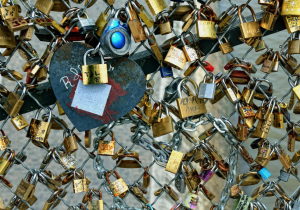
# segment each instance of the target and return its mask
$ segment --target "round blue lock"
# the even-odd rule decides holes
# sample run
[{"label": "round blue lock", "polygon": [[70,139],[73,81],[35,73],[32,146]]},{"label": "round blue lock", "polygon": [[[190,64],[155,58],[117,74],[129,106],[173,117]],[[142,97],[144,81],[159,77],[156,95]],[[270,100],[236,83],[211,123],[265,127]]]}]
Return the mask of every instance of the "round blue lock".
[{"label": "round blue lock", "polygon": [[120,49],[124,47],[125,43],[125,36],[120,32],[118,31],[116,32],[111,35],[111,42],[113,46],[114,47],[118,49]]}]

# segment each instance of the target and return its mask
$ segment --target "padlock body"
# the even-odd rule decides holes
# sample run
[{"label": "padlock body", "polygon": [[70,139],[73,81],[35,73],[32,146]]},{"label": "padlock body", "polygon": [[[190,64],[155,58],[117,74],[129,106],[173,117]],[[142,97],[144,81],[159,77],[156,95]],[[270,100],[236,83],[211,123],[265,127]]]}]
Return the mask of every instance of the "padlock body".
[{"label": "padlock body", "polygon": [[204,99],[201,99],[196,96],[189,96],[191,97],[181,98],[177,99],[177,106],[181,116],[182,119],[192,116],[196,116],[207,112],[205,105]]},{"label": "padlock body", "polygon": [[164,10],[164,9],[168,7],[168,5],[165,0],[145,0],[153,16],[154,15],[155,15],[159,13]]},{"label": "padlock body", "polygon": [[177,48],[178,47],[171,46],[166,56],[164,61],[169,65],[174,68],[179,69],[177,70],[182,70],[184,67],[187,61],[186,57],[184,53],[181,49]]},{"label": "padlock body", "polygon": [[89,210],[104,210],[104,207],[103,200],[95,200],[93,201],[88,201],[88,204]]},{"label": "padlock body", "polygon": [[167,116],[167,117],[161,119],[161,122],[157,123],[153,123],[153,136],[154,138],[168,134],[174,131],[172,118],[171,116]]},{"label": "padlock body", "polygon": [[119,179],[109,185],[109,186],[115,197],[116,197],[128,191],[128,187],[122,178],[119,178]]},{"label": "padlock body", "polygon": [[269,12],[265,11],[261,20],[260,26],[265,29],[273,31],[274,27],[279,16]]},{"label": "padlock body", "polygon": [[30,125],[28,129],[26,137],[27,137],[35,141],[44,142],[46,143],[48,139],[49,134],[51,129],[51,122],[49,123],[35,119],[32,119],[30,123]]},{"label": "padlock body", "polygon": [[115,141],[108,141],[100,140],[99,142],[98,151],[98,155],[109,156],[113,156],[115,152]]},{"label": "padlock body", "polygon": [[93,84],[97,84],[108,83],[108,77],[107,68],[107,64],[96,64],[94,65],[83,65],[82,67],[82,71],[83,85]]},{"label": "padlock body", "polygon": [[37,0],[36,5],[35,3],[35,8],[36,8],[42,12],[47,15],[49,15],[49,14],[51,11],[54,5],[54,2],[50,0]]},{"label": "padlock body", "polygon": [[239,25],[243,38],[246,39],[254,37],[258,37],[262,36],[261,29],[260,31],[260,26],[258,21],[254,21],[256,22],[252,22],[242,23]]},{"label": "padlock body", "polygon": [[0,175],[4,175],[5,172],[10,165],[11,163],[4,158],[1,157],[0,160]]},{"label": "padlock body", "polygon": [[281,15],[284,16],[300,16],[300,10],[299,12],[300,7],[298,6],[300,6],[298,1],[289,0],[285,0],[285,2],[284,0],[282,4]]},{"label": "padlock body", "polygon": [[17,93],[11,92],[10,92],[6,100],[3,105],[3,106],[6,111],[11,117],[15,117],[19,112],[21,108],[24,103],[24,101],[19,99],[20,97]]},{"label": "padlock body", "polygon": [[196,26],[197,34],[198,38],[211,40],[212,39],[216,39],[217,37],[216,38],[215,22],[212,21],[198,20],[196,24]]}]

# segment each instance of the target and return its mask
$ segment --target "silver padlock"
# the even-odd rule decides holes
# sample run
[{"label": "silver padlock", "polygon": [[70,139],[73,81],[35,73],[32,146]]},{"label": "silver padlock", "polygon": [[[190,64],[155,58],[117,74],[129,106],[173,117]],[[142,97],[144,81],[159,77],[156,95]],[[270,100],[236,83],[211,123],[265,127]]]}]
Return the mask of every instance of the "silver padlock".
[{"label": "silver padlock", "polygon": [[97,25],[96,27],[94,20],[90,18],[89,19],[87,15],[86,14],[87,18],[88,19],[83,18],[82,19],[79,15],[80,12],[78,12],[77,16],[78,20],[77,25],[80,34],[86,34],[87,32],[91,32],[97,29]]},{"label": "silver padlock", "polygon": [[186,184],[184,180],[185,176],[184,178],[184,174],[183,169],[182,170],[175,180],[175,186],[178,191],[182,194],[185,193],[186,188]]},{"label": "silver padlock", "polygon": [[198,94],[198,98],[205,99],[213,99],[214,97],[216,87],[215,82],[215,77],[212,73],[212,83],[205,83],[207,76],[204,77],[203,82],[202,84],[201,82],[200,89]]},{"label": "silver padlock", "polygon": [[286,182],[288,182],[290,175],[290,174],[286,172],[282,169],[280,171],[280,176],[278,178],[283,181]]}]

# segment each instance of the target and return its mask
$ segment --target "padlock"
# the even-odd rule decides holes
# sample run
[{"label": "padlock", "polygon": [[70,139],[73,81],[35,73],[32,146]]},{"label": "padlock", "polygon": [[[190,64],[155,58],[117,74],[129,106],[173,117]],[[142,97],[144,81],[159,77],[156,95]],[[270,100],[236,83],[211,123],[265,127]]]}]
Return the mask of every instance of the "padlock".
[{"label": "padlock", "polygon": [[93,49],[87,50],[84,56],[84,63],[82,67],[82,75],[83,85],[95,84],[99,84],[108,83],[108,79],[107,64],[104,63],[104,58],[101,52],[99,52],[100,57],[101,59],[101,63],[99,64],[87,65],[86,57],[93,51],[95,50]]},{"label": "padlock", "polygon": [[254,37],[258,37],[262,36],[262,34],[259,23],[256,19],[255,14],[251,6],[249,5],[247,5],[247,7],[250,11],[252,13],[253,21],[254,22],[250,22],[244,23],[241,16],[241,10],[245,5],[246,4],[241,4],[243,5],[240,5],[238,10],[238,14],[240,21],[240,25],[239,25],[243,38],[246,39]]},{"label": "padlock", "polygon": [[240,99],[237,95],[232,88],[233,87],[237,88],[236,89],[236,92],[239,93],[239,89],[235,86],[231,79],[229,77],[229,82],[231,83],[231,87],[228,87],[225,82],[224,77],[221,81],[221,83],[222,87],[225,92],[226,95],[230,101],[231,102],[235,104],[236,103],[240,101]]},{"label": "padlock", "polygon": [[236,183],[240,185],[238,186],[246,186],[258,184],[261,180],[257,173],[258,172],[248,172],[244,174],[240,174],[236,179]]},{"label": "padlock", "polygon": [[275,153],[277,154],[278,158],[283,166],[285,170],[288,170],[286,171],[290,170],[292,162],[292,160],[291,160],[289,155],[287,155],[285,151],[282,149],[280,145],[279,144],[276,148],[275,146]]},{"label": "padlock", "polygon": [[104,206],[102,198],[102,194],[100,190],[98,192],[99,196],[99,200],[95,200],[93,201],[92,199],[93,193],[91,193],[89,199],[88,204],[89,210],[104,210]]},{"label": "padlock", "polygon": [[[153,106],[153,110],[152,108],[151,113],[149,120],[150,123],[157,123],[161,121],[162,110],[161,109],[161,104],[158,105],[156,102]],[[156,109],[159,108],[158,110]]]},{"label": "padlock", "polygon": [[300,34],[297,32],[295,32],[294,35],[295,35],[293,39],[293,34],[290,35],[290,40],[288,42],[288,48],[287,53],[290,54],[300,54],[300,48],[299,50],[300,42]]},{"label": "padlock", "polygon": [[165,64],[165,66],[163,61],[160,61],[160,69],[161,77],[164,78],[173,77],[173,74],[172,67]]},{"label": "padlock", "polygon": [[248,105],[244,106],[241,105],[241,103],[237,103],[237,106],[239,106],[239,111],[241,115],[242,118],[252,118],[256,115],[255,114],[253,110],[252,106]]},{"label": "padlock", "polygon": [[107,172],[106,175],[106,179],[109,184],[109,187],[115,197],[126,194],[129,189],[128,188],[128,187],[122,178],[120,178],[119,174],[115,171],[113,171],[113,173],[115,173],[117,180],[115,182],[111,183],[111,181],[109,179],[109,174],[112,173],[112,172]]},{"label": "padlock", "polygon": [[[214,39],[218,38],[216,36],[215,23],[212,19],[212,15],[213,14],[209,13],[209,20],[201,20],[201,13],[204,9],[203,7],[198,13],[198,19],[196,25],[197,34],[198,38],[212,40],[210,39]],[[211,12],[214,12],[211,10],[210,8]]]},{"label": "padlock", "polygon": [[232,6],[228,8],[228,9],[221,13],[221,15],[217,18],[221,21],[220,22],[218,25],[217,32],[219,33],[225,29],[232,21],[232,17],[236,14],[237,14],[238,10],[238,6],[236,5],[232,5]]},{"label": "padlock", "polygon": [[166,8],[168,7],[168,5],[165,0],[145,0],[146,3],[152,14],[152,15],[156,15],[162,11]]},{"label": "padlock", "polygon": [[69,154],[65,152],[65,154],[61,155],[60,156],[58,152],[57,151],[56,149],[55,151],[56,157],[61,161],[62,165],[65,169],[74,169],[76,168],[76,164],[77,160],[76,157],[76,153]]},{"label": "padlock", "polygon": [[198,98],[203,99],[213,99],[214,97],[216,86],[215,82],[215,78],[214,74],[209,75],[212,76],[212,81],[211,83],[207,83],[205,82],[207,77],[207,75],[205,75],[203,81],[200,85],[200,89],[198,94]]},{"label": "padlock", "polygon": [[299,16],[300,14],[299,10],[298,12],[299,6],[297,1],[297,3],[291,0],[287,0],[282,3],[281,15],[284,16]]},{"label": "padlock", "polygon": [[4,37],[0,40],[0,47],[3,48],[13,48],[13,50],[16,46],[16,43],[14,33],[10,31],[10,30],[7,26],[3,25],[0,25],[0,37]]},{"label": "padlock", "polygon": [[171,24],[169,21],[169,20],[168,16],[165,16],[161,15],[160,24],[159,23],[160,34],[162,35],[166,35],[172,33]]},{"label": "padlock", "polygon": [[143,188],[146,188],[150,186],[150,181],[151,179],[149,174],[148,173],[148,166],[144,168],[143,181]]},{"label": "padlock", "polygon": [[186,207],[190,209],[196,209],[197,207],[198,202],[200,198],[199,197],[198,193],[196,193],[188,192],[185,200],[183,204]]},{"label": "padlock", "polygon": [[9,29],[11,32],[15,32],[27,29],[29,28],[29,25],[27,21],[21,16],[17,17],[19,18],[14,18],[6,20],[6,24]]},{"label": "padlock", "polygon": [[282,112],[281,114],[281,106],[277,103],[278,114],[276,111],[274,114],[274,118],[273,127],[281,129],[285,128],[284,127],[284,119],[283,115],[284,116]]},{"label": "padlock", "polygon": [[269,57],[265,60],[264,61],[262,67],[260,71],[261,71],[268,74],[271,73],[274,67],[275,63],[275,58],[277,57],[275,53],[273,54],[275,55],[269,55]]},{"label": "padlock", "polygon": [[251,88],[250,90],[252,81],[249,81],[247,86],[245,87],[244,88],[241,94],[242,96],[243,101],[247,104],[251,104],[254,98],[255,94],[255,92],[258,86],[262,81],[263,80],[257,79],[253,81],[255,82],[255,84],[252,90]]},{"label": "padlock", "polygon": [[180,152],[174,150],[172,151],[166,166],[165,170],[172,173],[176,174],[178,171],[180,167],[182,159],[183,159],[184,154]]},{"label": "padlock", "polygon": [[77,16],[78,20],[77,25],[80,34],[86,34],[87,32],[96,30],[97,28],[93,19],[87,17],[85,20],[85,18],[81,18],[80,16],[80,12],[78,12]]},{"label": "padlock", "polygon": [[[0,157],[0,175],[4,175],[6,171],[11,164],[11,163],[13,160],[15,156],[15,151],[13,150],[8,149],[4,151]],[[5,154],[8,152],[7,156],[5,158]]]},{"label": "padlock", "polygon": [[177,194],[171,187],[166,184],[165,183],[165,188],[166,190],[172,198],[176,201],[180,200],[179,199],[178,195]]},{"label": "padlock", "polygon": [[0,137],[0,151],[3,150],[4,150],[9,147],[10,147],[11,142],[5,134],[3,130],[1,128],[0,132],[1,130],[2,137]]},{"label": "padlock", "polygon": [[298,24],[294,24],[296,23],[300,20],[298,16],[282,16],[287,30],[289,32],[287,33],[292,33],[298,31],[300,28]]},{"label": "padlock", "polygon": [[236,138],[237,140],[242,141],[246,141],[247,139],[247,126],[244,121],[242,125],[241,120],[241,119],[239,116],[239,120],[237,125],[237,129],[236,134],[237,132]]},{"label": "padlock", "polygon": [[246,195],[242,194],[240,198],[235,200],[235,201],[233,205],[232,209],[240,210],[244,209],[248,209],[249,205],[250,205],[251,197],[249,197]]},{"label": "padlock", "polygon": [[72,131],[68,129],[68,130],[65,131],[63,135],[64,137],[64,139],[63,144],[66,150],[67,154],[71,154],[77,151],[78,149],[77,139],[76,138]]},{"label": "padlock", "polygon": [[128,24],[135,42],[140,42],[146,39],[145,31],[144,31],[141,23],[136,13],[132,8],[130,1],[129,0],[125,8],[127,12],[128,16],[129,14],[129,19]]},{"label": "padlock", "polygon": [[155,38],[154,35],[150,35],[149,29],[145,26],[143,26],[143,28],[145,32],[145,34],[148,40],[148,42],[154,54],[158,61],[163,61],[163,57],[162,52],[160,47],[157,43]]},{"label": "padlock", "polygon": [[32,37],[34,30],[34,25],[31,25],[30,23],[32,23],[31,19],[30,21],[29,19],[29,24],[30,26],[29,25],[28,29],[22,30],[20,32],[20,38],[18,38],[22,41],[29,41],[33,38]]},{"label": "padlock", "polygon": [[285,182],[288,182],[290,175],[290,173],[288,173],[282,169],[280,171],[280,176],[277,178]]},{"label": "padlock", "polygon": [[216,170],[218,169],[216,163],[215,163],[212,168],[208,169],[204,169],[200,172],[199,177],[200,178],[205,182],[208,182],[213,176]]},{"label": "padlock", "polygon": [[184,173],[185,173],[182,169],[180,173],[179,171],[179,175],[176,177],[175,182],[175,186],[178,191],[182,194],[185,193],[186,188],[185,177]]},{"label": "padlock", "polygon": [[14,92],[10,92],[3,105],[3,107],[6,111],[11,117],[16,117],[22,107],[24,103],[23,99],[26,93],[26,88],[24,85],[23,90],[21,96],[18,95],[17,92],[19,86],[16,86]]},{"label": "padlock", "polygon": [[223,54],[224,55],[234,51],[233,47],[232,46],[228,41],[224,35],[225,43],[222,43],[221,40],[218,39],[219,43],[220,43],[219,47],[221,51]]},{"label": "padlock", "polygon": [[261,27],[271,31],[273,31],[274,27],[279,16],[280,15],[277,15],[279,8],[279,0],[275,0],[275,12],[273,13],[269,12],[269,11],[271,7],[272,6],[268,6],[267,10],[264,13],[262,17],[260,25]]},{"label": "padlock", "polygon": [[200,183],[201,183],[201,178],[200,180],[199,175],[197,171],[190,164],[190,166],[192,170],[190,172],[188,169],[186,165],[184,164],[182,164],[182,168],[183,168],[185,172],[184,179],[185,183],[187,186],[190,192],[197,191],[197,189]]},{"label": "padlock", "polygon": [[105,10],[106,11],[101,12],[100,16],[98,18],[95,23],[95,24],[97,27],[96,35],[101,36],[104,30],[104,29],[106,26],[110,17],[114,14],[114,9],[112,9],[110,15],[108,15],[108,13],[110,9],[108,6]]},{"label": "padlock", "polygon": [[107,24],[105,28],[103,33],[100,38],[101,43],[101,47],[104,53],[109,56],[114,57],[120,57],[125,55],[129,52],[131,44],[131,35],[128,24],[129,18],[128,16],[127,21],[128,22],[121,24],[121,20],[118,17],[121,10],[123,11],[125,10],[124,8],[116,11],[114,18],[111,18]]},{"label": "padlock", "polygon": [[0,12],[2,20],[7,20],[17,18],[19,17],[18,6],[19,5],[15,5],[13,1],[10,1],[11,5],[11,6],[6,7],[6,4],[4,4],[0,2],[0,7],[1,5]]},{"label": "padlock", "polygon": [[164,60],[164,62],[174,68],[179,69],[177,70],[182,70],[184,67],[187,61],[185,54],[182,50],[176,47],[179,44],[177,43],[171,46]]},{"label": "padlock", "polygon": [[64,2],[61,0],[54,0],[54,2],[53,0],[54,4],[52,8],[52,11],[60,12],[64,12],[68,10],[70,8],[70,4],[69,0],[64,0]]},{"label": "padlock", "polygon": [[88,188],[87,181],[85,176],[85,172],[82,168],[83,174],[83,178],[81,179],[77,179],[76,174],[76,169],[75,169],[73,174],[74,178],[73,183],[73,191],[74,193],[78,193],[86,191],[89,191],[89,186]]},{"label": "padlock", "polygon": [[[193,45],[186,45],[185,40],[184,42],[183,33],[181,36],[181,41],[183,44],[183,48],[182,48],[188,61],[189,62],[193,62],[197,60],[198,59],[198,55],[196,51],[192,46]],[[195,39],[192,33],[189,32],[189,33],[193,40],[193,43],[195,43]]]},{"label": "padlock", "polygon": [[262,50],[266,49],[265,41],[261,38],[256,47],[255,46],[255,51],[258,52]]},{"label": "padlock", "polygon": [[156,123],[153,123],[152,127],[153,129],[153,137],[156,138],[170,133],[174,131],[172,118],[169,114],[169,111],[167,105],[165,105],[166,117],[161,119],[161,121]]},{"label": "padlock", "polygon": [[292,90],[295,95],[299,101],[300,99],[300,84],[296,86],[291,80],[291,78],[288,79],[290,85],[293,89]]},{"label": "padlock", "polygon": [[53,8],[54,4],[53,0],[37,0],[37,1],[34,7],[38,9],[40,11],[47,15],[49,15],[49,14]]},{"label": "padlock", "polygon": [[32,172],[28,172],[24,180],[23,178],[20,183],[15,192],[15,194],[21,197],[22,199],[27,200],[33,197],[35,191],[35,187],[37,183],[38,179],[37,172],[34,172],[33,176],[31,173]]},{"label": "padlock", "polygon": [[[182,83],[188,78],[185,78],[181,80],[177,88],[177,90],[179,98],[176,100],[178,109],[180,114],[181,118],[184,118],[192,116],[197,116],[207,112],[206,109],[204,101],[204,99],[200,99],[196,96],[191,96],[183,98],[182,99],[181,91],[181,87]],[[193,80],[189,80],[193,85],[197,94],[198,90],[197,86]]]},{"label": "padlock", "polygon": [[115,145],[114,136],[114,132],[111,132],[111,134],[112,140],[110,141],[104,141],[104,137],[103,136],[99,142],[98,151],[98,155],[109,156],[113,156],[115,152]]},{"label": "padlock", "polygon": [[139,4],[138,1],[131,1],[131,3],[138,16],[139,16],[149,29],[150,28],[154,25],[154,20],[147,10],[143,7],[145,6]]},{"label": "padlock", "polygon": [[37,113],[36,114],[34,119],[33,117],[30,123],[26,137],[27,137],[34,141],[38,141],[43,143],[47,143],[48,138],[51,128],[52,123],[51,125],[52,110],[48,107],[47,108],[50,113],[50,117],[49,117],[47,122],[46,122],[39,120],[38,121],[38,117],[42,108],[38,109]]}]

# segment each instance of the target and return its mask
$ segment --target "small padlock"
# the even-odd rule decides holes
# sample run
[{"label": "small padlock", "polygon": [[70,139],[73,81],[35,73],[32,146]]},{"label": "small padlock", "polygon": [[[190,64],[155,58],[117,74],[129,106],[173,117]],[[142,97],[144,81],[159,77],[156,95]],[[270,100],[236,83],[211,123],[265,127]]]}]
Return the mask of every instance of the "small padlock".
[{"label": "small padlock", "polygon": [[90,52],[94,51],[94,49],[87,50],[84,56],[84,63],[82,67],[82,75],[83,85],[96,84],[108,83],[108,79],[107,64],[105,64],[104,59],[104,58],[101,52],[99,52],[99,53],[101,60],[101,64],[99,64],[87,65],[87,63],[86,59]]},{"label": "small padlock", "polygon": [[288,182],[290,175],[291,174],[287,172],[282,169],[280,171],[280,176],[277,178],[285,182]]},{"label": "small padlock", "polygon": [[38,121],[38,117],[42,108],[38,109],[37,114],[36,112],[35,118],[32,119],[29,126],[26,137],[27,137],[34,141],[38,141],[43,143],[47,143],[48,137],[51,129],[51,125],[52,111],[49,107],[46,108],[50,111],[50,115],[47,122],[46,122],[39,120]]},{"label": "small padlock", "polygon": [[15,5],[13,1],[11,1],[10,0],[11,6],[6,7],[6,2],[4,5],[4,2],[0,3],[1,9],[0,7],[0,12],[2,20],[7,20],[17,18],[19,17],[18,6],[19,5]]},{"label": "small padlock", "polygon": [[166,8],[168,7],[168,5],[165,0],[145,0],[146,4],[147,2],[148,7],[150,10],[152,14],[152,15],[156,15],[162,11]]},{"label": "small padlock", "polygon": [[115,182],[111,183],[111,181],[109,179],[109,174],[112,173],[112,172],[107,172],[106,175],[106,179],[109,184],[109,188],[110,188],[115,197],[117,197],[121,195],[125,195],[127,192],[129,190],[127,185],[122,178],[120,178],[119,174],[115,171],[113,171],[113,173],[115,173],[117,180]]},{"label": "small padlock", "polygon": [[144,168],[143,183],[143,188],[145,188],[149,187],[151,178],[150,179],[150,175],[148,173],[148,166]]},{"label": "small padlock", "polygon": [[203,99],[213,99],[214,97],[216,86],[215,82],[215,78],[214,74],[209,75],[212,76],[212,82],[210,83],[206,83],[207,74],[206,76],[205,74],[203,81],[200,85],[200,89],[198,94],[198,98]]},{"label": "small padlock", "polygon": [[198,20],[196,26],[197,34],[198,38],[205,39],[215,39],[217,38],[216,35],[215,23],[212,18],[213,18],[212,15],[213,11],[209,8],[211,11],[209,14],[209,20],[201,20],[201,12],[206,8],[201,8],[199,12],[198,13]]},{"label": "small padlock", "polygon": [[277,14],[279,10],[279,0],[275,0],[275,12],[273,13],[269,12],[272,6],[268,6],[266,11],[264,13],[261,20],[260,26],[265,29],[268,30],[273,31],[274,27],[279,16]]},{"label": "small padlock", "polygon": [[179,70],[182,70],[184,67],[187,61],[186,57],[183,51],[175,46],[179,45],[176,43],[171,46],[164,60],[164,62],[171,66],[171,67],[175,68]]},{"label": "small padlock", "polygon": [[87,186],[87,181],[85,176],[85,172],[82,168],[83,174],[83,179],[77,179],[76,172],[76,168],[73,173],[73,179],[74,177],[73,184],[73,191],[74,193],[78,193],[86,191],[89,191],[88,184]]},{"label": "small padlock", "polygon": [[0,137],[0,151],[3,150],[4,150],[9,147],[10,147],[11,142],[5,134],[3,130],[1,128],[0,132],[1,130],[2,137]]},{"label": "small padlock", "polygon": [[3,105],[3,107],[6,111],[11,117],[16,117],[22,107],[24,103],[23,99],[25,96],[26,92],[26,88],[24,85],[23,90],[21,95],[20,97],[17,93],[17,90],[19,86],[17,86],[14,91],[15,92],[10,92]]},{"label": "small padlock", "polygon": [[166,117],[161,119],[161,121],[156,123],[153,123],[152,127],[153,129],[153,136],[154,138],[162,136],[170,133],[174,131],[172,118],[169,114],[169,111],[167,105],[165,105],[166,115]]},{"label": "small padlock", "polygon": [[[11,164],[11,163],[13,160],[15,156],[15,151],[13,150],[8,149],[4,151],[0,157],[0,175],[4,175],[6,171]],[[6,157],[5,156],[6,153],[8,153]]]},{"label": "small padlock", "polygon": [[300,84],[296,86],[296,85],[292,83],[291,78],[288,79],[289,83],[293,89],[292,90],[295,95],[299,101],[300,99]]},{"label": "small padlock", "polygon": [[28,172],[24,180],[23,178],[20,183],[15,192],[15,194],[19,196],[25,200],[32,198],[35,191],[35,186],[37,183],[38,179],[37,172],[35,172],[32,176],[31,172]]},{"label": "small padlock", "polygon": [[85,14],[87,16],[86,20],[85,18],[81,18],[80,16],[80,12],[78,12],[77,16],[78,20],[77,25],[80,34],[85,34],[91,31],[93,31],[97,29],[97,25],[96,27],[94,20],[90,18]]},{"label": "small padlock", "polygon": [[221,51],[223,54],[224,55],[234,51],[233,47],[232,46],[228,41],[224,35],[225,43],[222,43],[221,40],[218,39],[219,43],[220,43],[219,47]]},{"label": "small padlock", "polygon": [[163,78],[173,77],[173,73],[172,68],[171,66],[164,64],[166,65],[162,64],[165,62],[161,61],[160,63],[161,63],[160,71],[162,79]]},{"label": "small padlock", "polygon": [[176,201],[180,200],[179,199],[178,195],[171,187],[166,184],[165,183],[165,188],[171,197]]},{"label": "small padlock", "polygon": [[146,25],[149,29],[150,28],[154,25],[154,20],[147,10],[143,7],[145,6],[139,4],[138,1],[131,1],[131,3],[133,7],[138,15]]},{"label": "small padlock", "polygon": [[111,135],[112,139],[111,141],[104,141],[104,137],[102,137],[102,138],[99,142],[98,151],[98,155],[109,156],[113,156],[115,152],[115,145],[114,136],[114,132],[111,131]]},{"label": "small padlock", "polygon": [[182,194],[185,193],[186,187],[184,171],[182,170],[176,178],[175,181],[175,186],[178,191]]},{"label": "small padlock", "polygon": [[182,159],[183,159],[184,154],[180,152],[174,150],[172,151],[166,166],[165,170],[172,173],[176,174],[178,171],[180,167]]},{"label": "small padlock", "polygon": [[102,194],[100,190],[98,192],[99,196],[99,200],[95,200],[93,201],[92,199],[93,193],[91,193],[89,199],[88,204],[89,210],[104,210],[104,206],[102,198]]},{"label": "small padlock", "polygon": [[53,0],[37,0],[37,1],[34,7],[38,9],[40,11],[47,15],[50,15],[48,14],[52,11],[54,4]]},{"label": "small padlock", "polygon": [[236,138],[237,140],[242,141],[246,141],[247,139],[247,126],[244,121],[243,119],[243,124],[240,122],[242,121],[240,116],[239,119],[237,126],[237,129],[236,134],[237,132]]},{"label": "small padlock", "polygon": [[263,168],[257,172],[264,178],[262,179],[266,179],[265,180],[271,176],[271,174],[268,169],[264,167],[265,168]]},{"label": "small padlock", "polygon": [[[72,132],[71,130],[66,130],[68,131],[64,132],[64,138],[63,144],[68,154],[74,153],[74,152],[78,150],[78,146],[76,137]],[[66,133],[68,133],[68,136],[66,136],[65,137]]]}]

